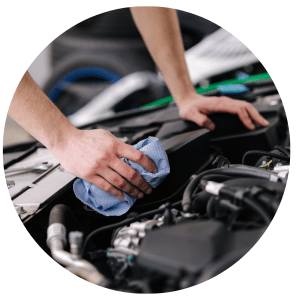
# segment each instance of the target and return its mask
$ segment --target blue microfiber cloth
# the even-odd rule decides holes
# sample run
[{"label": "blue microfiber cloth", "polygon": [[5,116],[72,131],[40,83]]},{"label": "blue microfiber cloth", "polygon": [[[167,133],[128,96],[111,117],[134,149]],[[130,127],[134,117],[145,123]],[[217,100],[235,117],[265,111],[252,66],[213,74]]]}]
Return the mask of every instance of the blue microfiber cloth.
[{"label": "blue microfiber cloth", "polygon": [[[92,184],[81,179],[77,179],[74,183],[73,188],[76,197],[84,203],[96,211],[106,216],[119,216],[127,212],[135,202],[137,199],[125,193],[124,194],[127,201],[123,201],[115,197]],[[152,188],[156,188],[165,178],[170,172],[170,168],[167,156],[159,140],[154,137],[149,137],[146,139],[141,141],[132,147],[142,152],[153,161],[156,166],[158,171],[154,174],[148,171],[138,164],[125,158],[120,158],[127,163],[141,175],[149,184]]]}]

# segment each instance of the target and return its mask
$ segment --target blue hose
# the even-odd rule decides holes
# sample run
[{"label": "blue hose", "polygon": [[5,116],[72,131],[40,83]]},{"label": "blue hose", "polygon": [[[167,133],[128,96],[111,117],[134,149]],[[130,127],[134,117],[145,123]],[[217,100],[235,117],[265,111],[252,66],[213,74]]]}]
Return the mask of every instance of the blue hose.
[{"label": "blue hose", "polygon": [[48,94],[48,96],[53,102],[54,103],[57,101],[59,96],[68,85],[81,79],[88,77],[96,77],[107,81],[113,83],[117,82],[117,81],[122,77],[117,74],[106,69],[98,67],[80,67],[70,72],[63,77],[53,86],[51,90]]}]

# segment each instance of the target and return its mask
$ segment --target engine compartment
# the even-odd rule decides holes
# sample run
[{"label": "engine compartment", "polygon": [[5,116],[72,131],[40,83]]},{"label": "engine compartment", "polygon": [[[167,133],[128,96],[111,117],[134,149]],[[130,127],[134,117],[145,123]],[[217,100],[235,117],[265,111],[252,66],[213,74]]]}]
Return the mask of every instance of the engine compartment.
[{"label": "engine compartment", "polygon": [[[38,178],[33,183],[11,197],[15,206],[22,206],[25,212],[19,214],[26,228],[41,248],[71,272],[93,283],[116,290],[138,293],[161,293],[185,288],[205,281],[224,271],[245,255],[262,236],[276,213],[283,195],[289,171],[290,151],[288,125],[280,97],[272,81],[248,83],[248,92],[237,97],[252,103],[270,123],[269,127],[248,131],[235,115],[216,114],[210,116],[216,125],[216,130],[210,132],[180,118],[176,106],[172,104],[147,109],[136,109],[120,113],[115,116],[86,125],[83,129],[103,128],[108,130],[128,144],[133,144],[149,136],[158,137],[167,153],[172,171],[164,182],[149,195],[136,202],[129,212],[119,217],[104,217],[80,202],[74,195],[72,188],[75,177],[65,172],[60,166],[56,165]],[[43,147],[37,143],[3,151],[5,155],[29,151],[33,147]],[[209,95],[220,95],[220,90],[209,91]],[[14,164],[7,162],[7,168]],[[30,210],[34,202],[35,209]]]}]

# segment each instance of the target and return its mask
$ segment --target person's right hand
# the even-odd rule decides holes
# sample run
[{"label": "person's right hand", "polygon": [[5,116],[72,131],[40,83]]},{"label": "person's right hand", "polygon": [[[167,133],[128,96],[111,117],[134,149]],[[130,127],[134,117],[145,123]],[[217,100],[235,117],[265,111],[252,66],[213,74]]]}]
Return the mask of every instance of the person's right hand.
[{"label": "person's right hand", "polygon": [[77,130],[69,132],[67,141],[61,142],[59,147],[52,149],[53,154],[55,155],[65,169],[76,176],[89,182],[120,199],[125,200],[124,191],[136,198],[141,198],[146,194],[150,194],[152,190],[148,183],[142,177],[142,176],[120,158],[124,157],[139,164],[152,173],[156,173],[157,170],[153,162],[141,152],[128,145],[121,141],[108,131],[100,129],[92,130]]}]

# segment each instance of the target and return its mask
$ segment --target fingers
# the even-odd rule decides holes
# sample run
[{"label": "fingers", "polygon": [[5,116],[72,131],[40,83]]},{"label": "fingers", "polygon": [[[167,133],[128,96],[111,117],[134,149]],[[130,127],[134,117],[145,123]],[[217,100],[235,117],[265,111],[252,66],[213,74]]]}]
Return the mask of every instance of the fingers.
[{"label": "fingers", "polygon": [[247,110],[244,108],[242,108],[238,110],[237,114],[242,122],[245,126],[246,127],[251,130],[254,130],[255,128],[254,124],[253,123],[248,114]]},{"label": "fingers", "polygon": [[[145,195],[141,192],[135,187],[128,182],[125,178],[121,177],[118,173],[113,170],[109,168],[108,168],[103,172],[102,172],[101,176],[105,179],[111,184],[118,189],[127,193],[134,197],[139,199],[143,197]],[[137,173],[131,167],[130,169],[135,172],[132,173]]]},{"label": "fingers", "polygon": [[111,164],[111,168],[114,170],[123,177],[130,181],[131,183],[141,191],[146,194],[150,194],[152,191],[152,189],[148,183],[143,179],[141,175],[126,163],[123,161],[119,159],[117,159]]},{"label": "fingers", "polygon": [[255,128],[253,121],[262,126],[268,126],[269,124],[267,120],[265,120],[253,106],[253,105],[245,101],[238,100],[234,100],[226,96],[216,97],[201,97],[197,96],[189,101],[178,103],[179,108],[179,112],[180,116],[184,119],[190,120],[194,122],[200,126],[212,130],[215,128],[215,124],[205,115],[212,113],[218,113],[222,112],[234,114],[238,115],[243,124],[250,130],[254,130]]},{"label": "fingers", "polygon": [[125,201],[125,196],[123,192],[119,190],[111,184],[106,180],[100,176],[96,175],[93,175],[89,180],[89,182],[93,184],[110,194],[116,197],[121,200]]},{"label": "fingers", "polygon": [[[263,118],[253,106],[253,105],[249,103],[241,100],[239,104],[241,104],[237,109],[237,113],[240,119],[247,128],[254,131],[255,127],[253,121],[257,123],[258,125],[263,126],[267,126],[269,125],[268,121]],[[239,100],[234,100],[237,101]]]},{"label": "fingers", "polygon": [[201,127],[204,127],[210,130],[214,130],[215,129],[215,125],[210,118],[209,119],[206,115],[199,113],[201,112],[195,112],[195,113],[190,116],[189,115],[189,120],[193,121],[194,122]]},{"label": "fingers", "polygon": [[121,149],[120,148],[117,154],[118,154],[121,159],[121,157],[125,157],[128,159],[137,163],[143,167],[148,171],[152,173],[156,173],[157,171],[157,169],[154,163],[145,155],[141,152],[128,145],[124,144]]},{"label": "fingers", "polygon": [[248,129],[252,130],[256,129],[253,123],[253,121],[257,123],[258,125],[263,126],[267,126],[269,125],[268,121],[264,119],[254,107],[251,103],[244,101],[238,100],[234,100],[227,97],[220,97],[219,100],[218,106],[220,111],[237,114],[242,122]]},{"label": "fingers", "polygon": [[261,116],[257,110],[251,104],[246,107],[248,113],[253,120],[259,125],[264,127],[269,125],[269,122]]}]

